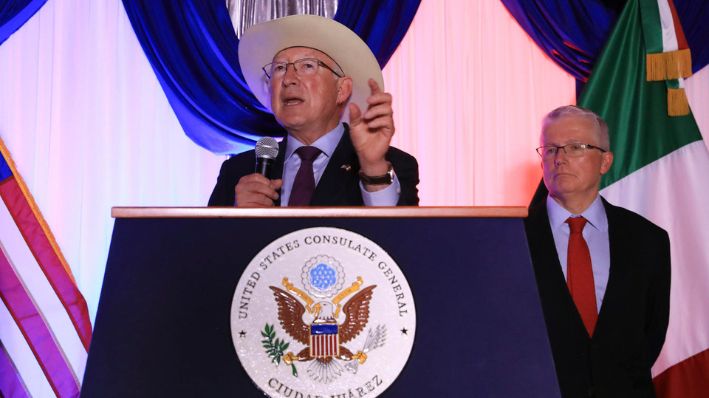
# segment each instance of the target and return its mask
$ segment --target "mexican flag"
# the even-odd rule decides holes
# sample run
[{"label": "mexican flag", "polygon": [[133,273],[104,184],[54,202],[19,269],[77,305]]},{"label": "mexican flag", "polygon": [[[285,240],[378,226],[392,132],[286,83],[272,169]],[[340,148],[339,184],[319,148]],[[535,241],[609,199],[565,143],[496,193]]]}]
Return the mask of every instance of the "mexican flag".
[{"label": "mexican flag", "polygon": [[[594,110],[606,120],[609,126],[612,150],[615,155],[614,165],[602,181],[602,195],[612,203],[625,207],[644,216],[667,231],[671,241],[672,272],[670,321],[664,347],[652,370],[658,396],[678,398],[707,397],[709,389],[709,150],[687,101],[684,78],[691,73],[689,53],[671,0],[629,0],[607,44],[579,101],[580,106]],[[694,77],[690,77],[686,83],[691,86]]]}]

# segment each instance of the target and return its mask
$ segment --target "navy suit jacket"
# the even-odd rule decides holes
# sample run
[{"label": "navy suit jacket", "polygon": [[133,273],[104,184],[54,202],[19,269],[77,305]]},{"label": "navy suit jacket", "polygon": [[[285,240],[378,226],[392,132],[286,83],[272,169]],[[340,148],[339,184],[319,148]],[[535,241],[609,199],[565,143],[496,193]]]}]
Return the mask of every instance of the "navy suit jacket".
[{"label": "navy suit jacket", "polygon": [[[345,124],[345,131],[325,169],[317,185],[310,204],[312,206],[364,206],[359,183],[359,172],[360,168],[357,156],[349,136],[349,127]],[[220,172],[216,185],[209,200],[209,206],[235,206],[235,187],[241,177],[255,172],[255,152],[251,150],[232,157],[223,163]],[[399,181],[401,189],[398,206],[416,206],[419,202],[417,186],[419,182],[417,161],[414,157],[391,146],[385,158],[391,163]],[[274,163],[271,173],[271,178],[282,178],[286,143],[287,138],[279,144],[279,153]]]},{"label": "navy suit jacket", "polygon": [[610,253],[610,274],[594,334],[589,337],[567,288],[549,223],[545,199],[531,207],[525,226],[537,283],[561,392],[564,398],[587,397],[655,397],[650,370],[658,355],[664,342],[669,316],[670,278],[670,248],[668,235],[664,230],[637,214],[623,208],[611,205],[603,198],[608,221]]}]

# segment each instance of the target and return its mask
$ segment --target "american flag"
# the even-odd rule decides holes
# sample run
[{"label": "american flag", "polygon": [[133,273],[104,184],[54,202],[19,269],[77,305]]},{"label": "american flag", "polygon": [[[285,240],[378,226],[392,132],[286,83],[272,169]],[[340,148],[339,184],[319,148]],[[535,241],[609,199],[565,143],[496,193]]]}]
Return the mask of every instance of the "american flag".
[{"label": "american flag", "polygon": [[77,397],[79,393],[92,331],[86,304],[73,279],[70,270],[37,206],[19,175],[2,140],[0,142],[0,275],[0,397]]},{"label": "american flag", "polygon": [[322,358],[335,356],[339,356],[339,342],[338,325],[331,323],[326,323],[322,324],[315,324],[311,325],[310,348],[310,356],[316,358]]}]

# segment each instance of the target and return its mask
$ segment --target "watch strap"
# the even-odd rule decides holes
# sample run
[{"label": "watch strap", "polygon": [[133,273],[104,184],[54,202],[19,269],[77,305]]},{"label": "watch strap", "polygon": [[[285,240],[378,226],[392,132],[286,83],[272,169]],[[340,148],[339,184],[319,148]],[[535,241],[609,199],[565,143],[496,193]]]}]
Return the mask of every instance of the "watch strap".
[{"label": "watch strap", "polygon": [[360,169],[359,174],[360,179],[364,184],[371,185],[388,185],[393,182],[394,174],[393,166],[388,162],[388,169],[386,174],[377,176],[369,176],[363,173]]}]

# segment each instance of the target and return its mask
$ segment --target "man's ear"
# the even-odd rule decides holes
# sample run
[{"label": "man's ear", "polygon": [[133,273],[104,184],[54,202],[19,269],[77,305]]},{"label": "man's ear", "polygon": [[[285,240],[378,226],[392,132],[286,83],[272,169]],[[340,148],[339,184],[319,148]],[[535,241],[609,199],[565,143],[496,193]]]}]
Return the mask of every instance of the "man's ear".
[{"label": "man's ear", "polygon": [[600,174],[603,175],[607,173],[611,167],[612,165],[614,156],[612,152],[609,151],[607,152],[602,153],[602,161],[600,170]]},{"label": "man's ear", "polygon": [[347,102],[351,96],[352,92],[353,81],[350,76],[344,76],[346,77],[339,78],[337,84],[337,105],[341,105]]}]

